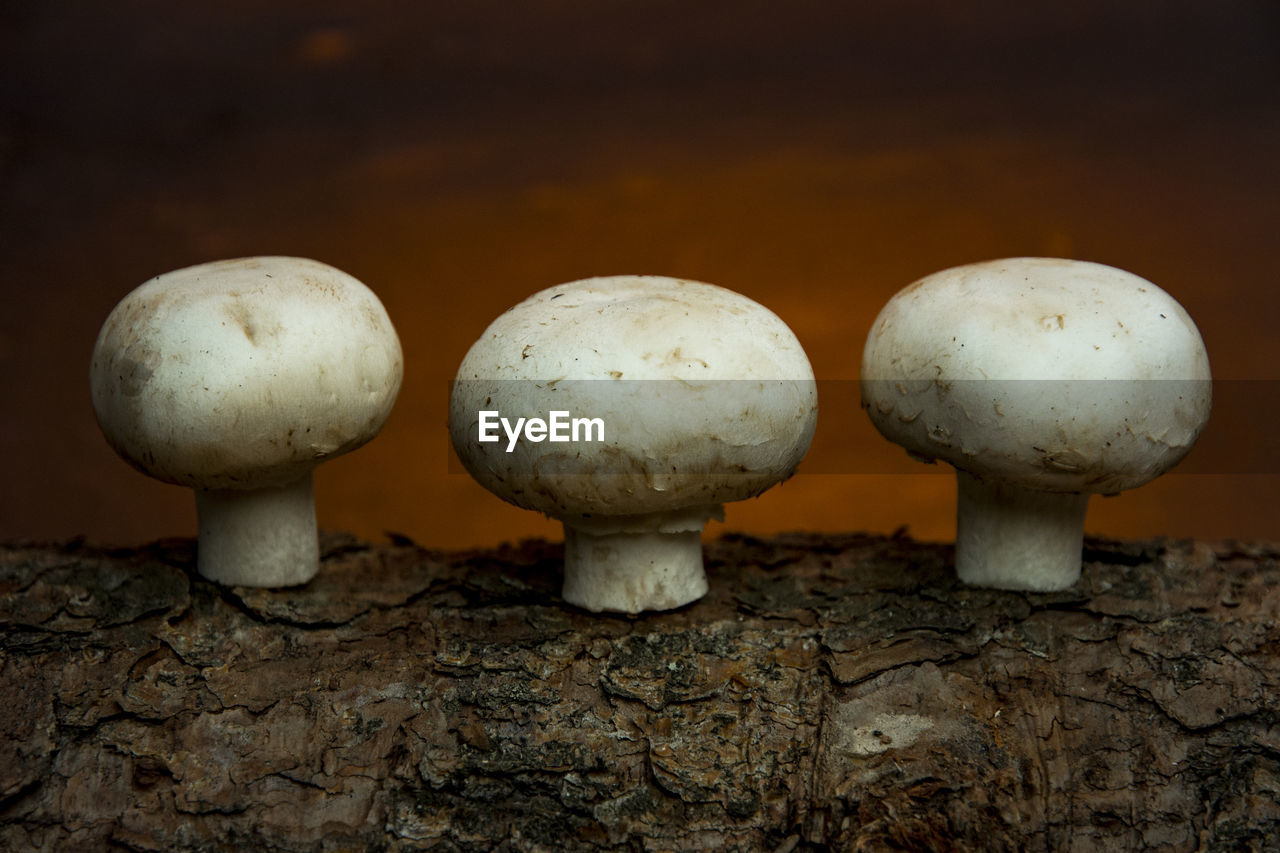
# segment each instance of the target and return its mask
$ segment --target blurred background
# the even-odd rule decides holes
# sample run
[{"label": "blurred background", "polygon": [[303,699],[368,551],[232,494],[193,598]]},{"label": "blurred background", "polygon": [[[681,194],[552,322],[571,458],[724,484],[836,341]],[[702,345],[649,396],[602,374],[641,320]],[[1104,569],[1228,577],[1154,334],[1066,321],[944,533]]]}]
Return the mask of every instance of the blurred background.
[{"label": "blurred background", "polygon": [[1280,475],[1273,429],[1280,354],[1280,7],[1268,0],[956,4],[934,0],[702,2],[567,0],[436,2],[287,0],[196,4],[9,0],[0,18],[0,538],[89,538],[123,545],[195,531],[191,493],[144,478],[116,457],[99,434],[86,392],[89,356],[98,328],[116,301],[152,275],[208,260],[259,254],[313,256],[359,277],[381,296],[401,335],[408,369],[398,405],[379,439],[317,471],[319,523],[375,539],[392,530],[434,547],[485,546],[536,534],[558,539],[559,526],[496,500],[448,462],[447,385],[468,347],[496,315],[538,289],[591,275],[660,273],[722,284],[766,304],[793,327],[825,385],[816,450],[844,461],[814,464],[759,499],[732,505],[718,532],[896,530],[943,541],[954,535],[954,481],[880,440],[856,405],[862,343],[878,309],[896,290],[935,270],[1000,256],[1049,255],[1095,260],[1139,273],[1172,293],[1199,323],[1226,403],[1180,471],[1120,497],[1093,500],[1087,528],[1097,534],[1280,538]]}]

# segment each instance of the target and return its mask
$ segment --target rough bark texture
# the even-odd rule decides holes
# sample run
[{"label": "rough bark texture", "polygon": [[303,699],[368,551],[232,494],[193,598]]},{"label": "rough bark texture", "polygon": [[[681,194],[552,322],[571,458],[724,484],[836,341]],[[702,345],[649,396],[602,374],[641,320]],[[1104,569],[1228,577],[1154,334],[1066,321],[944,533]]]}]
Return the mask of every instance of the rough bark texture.
[{"label": "rough bark texture", "polygon": [[636,618],[589,616],[558,599],[560,547],[537,542],[483,553],[436,553],[408,543],[380,547],[330,535],[320,577],[299,591],[223,590],[194,576],[191,542],[163,542],[135,551],[106,551],[78,544],[0,547],[0,699],[0,848],[70,849],[503,850],[1274,849],[1280,841],[1280,548],[1274,545],[1091,541],[1082,582],[1063,594],[1018,594],[964,588],[953,578],[950,549],[900,538],[796,535],[765,541],[732,535],[707,547],[710,596],[678,612]]}]

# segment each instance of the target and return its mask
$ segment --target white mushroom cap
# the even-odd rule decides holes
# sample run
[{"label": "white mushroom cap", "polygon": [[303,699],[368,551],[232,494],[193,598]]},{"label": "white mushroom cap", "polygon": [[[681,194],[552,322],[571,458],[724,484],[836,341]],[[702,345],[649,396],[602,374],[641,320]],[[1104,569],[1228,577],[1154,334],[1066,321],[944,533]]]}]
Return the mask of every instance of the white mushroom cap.
[{"label": "white mushroom cap", "polygon": [[109,315],[97,339],[91,367],[92,403],[105,436],[123,457],[151,476],[173,483],[205,489],[242,489],[285,485],[310,472],[319,461],[351,451],[373,438],[389,415],[402,379],[402,355],[397,337],[383,306],[370,290],[348,274],[316,261],[283,257],[260,257],[203,264],[160,275],[128,294]]},{"label": "white mushroom cap", "polygon": [[1112,493],[1141,485],[1173,466],[1190,450],[1207,421],[1211,403],[1210,369],[1204,345],[1192,319],[1172,297],[1150,282],[1128,272],[1095,263],[1047,258],[1014,258],[962,266],[931,275],[900,291],[881,311],[866,342],[862,366],[863,404],[879,432],[920,458],[944,460],[979,477],[992,477],[1027,488],[1055,492]]},{"label": "white mushroom cap", "polygon": [[[809,445],[816,422],[816,389],[808,360],[793,333],[775,314],[744,296],[714,285],[656,276],[615,276],[583,280],[543,290],[499,316],[469,351],[459,369],[452,402],[451,432],[461,460],[483,485],[514,504],[556,517],[619,517],[705,507],[756,495],[793,474]],[[602,419],[607,426],[604,443],[521,444],[509,454],[504,442],[483,444],[476,441],[480,409],[543,416],[552,408]]]},{"label": "white mushroom cap", "polygon": [[[497,318],[466,355],[458,371],[451,402],[451,435],[461,461],[480,483],[505,500],[566,522],[567,553],[565,598],[590,609],[639,610],[675,607],[700,597],[706,590],[697,535],[708,518],[720,516],[722,503],[754,496],[792,475],[809,446],[816,422],[817,396],[812,370],[797,338],[776,315],[746,297],[713,285],[656,276],[613,276],[576,281],[539,292]],[[545,417],[554,409],[604,421],[603,442],[520,443],[507,453],[507,442],[479,443],[479,411],[499,411],[503,417]],[[605,574],[627,575],[628,593],[601,595]],[[592,581],[579,583],[576,566],[591,563]],[[685,534],[679,547],[654,536]],[[653,580],[654,572],[668,571],[684,579]]]}]

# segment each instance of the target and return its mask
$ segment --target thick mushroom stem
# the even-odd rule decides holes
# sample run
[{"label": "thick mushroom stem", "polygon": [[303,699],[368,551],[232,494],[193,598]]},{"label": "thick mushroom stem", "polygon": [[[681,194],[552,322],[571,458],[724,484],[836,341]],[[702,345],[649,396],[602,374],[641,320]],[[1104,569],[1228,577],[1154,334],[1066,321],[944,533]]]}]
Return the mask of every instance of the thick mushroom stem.
[{"label": "thick mushroom stem", "polygon": [[1056,493],[1034,490],[1004,482],[980,479],[957,469],[958,493],[956,567],[960,580],[972,585],[1014,590],[1053,591],[1069,588],[1080,578],[1084,519],[1090,494]]},{"label": "thick mushroom stem", "polygon": [[701,598],[709,590],[703,566],[700,529],[665,532],[618,532],[598,533],[566,523],[563,598],[570,603],[594,612],[607,611],[638,613],[642,611],[674,609]]},{"label": "thick mushroom stem", "polygon": [[222,584],[262,587],[281,587],[305,584],[318,572],[319,551],[314,504],[312,473],[288,485],[244,490],[195,490],[198,519],[198,571],[202,576]]}]

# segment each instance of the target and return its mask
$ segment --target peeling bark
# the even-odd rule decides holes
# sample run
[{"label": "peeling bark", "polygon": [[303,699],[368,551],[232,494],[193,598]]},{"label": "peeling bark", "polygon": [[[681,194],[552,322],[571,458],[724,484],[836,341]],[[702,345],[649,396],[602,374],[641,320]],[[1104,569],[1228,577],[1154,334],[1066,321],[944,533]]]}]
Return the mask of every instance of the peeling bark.
[{"label": "peeling bark", "polygon": [[298,590],[221,589],[196,577],[190,541],[162,542],[134,551],[96,549],[80,543],[0,547],[0,697],[0,846],[6,849],[261,850],[1115,850],[1276,849],[1280,826],[1280,545],[1090,541],[1082,582],[1060,594],[1009,593],[964,588],[953,577],[950,549],[893,537],[792,535],[764,541],[733,535],[706,547],[711,594],[678,612],[634,618],[588,615],[558,599],[560,548],[537,541],[487,552],[437,553],[406,543],[380,547],[329,535],[319,578]]}]

